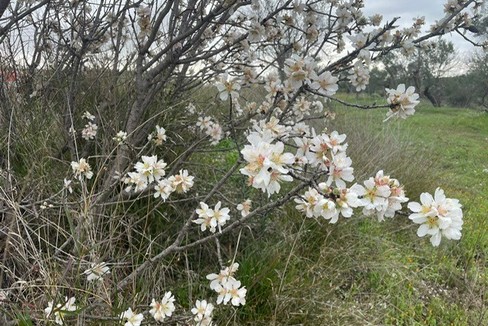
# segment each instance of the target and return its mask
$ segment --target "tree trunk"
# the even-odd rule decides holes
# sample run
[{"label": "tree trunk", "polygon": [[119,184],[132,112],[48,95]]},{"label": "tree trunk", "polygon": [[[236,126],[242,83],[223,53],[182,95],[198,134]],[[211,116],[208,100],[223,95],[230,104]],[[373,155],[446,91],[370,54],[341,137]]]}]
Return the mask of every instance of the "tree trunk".
[{"label": "tree trunk", "polygon": [[441,102],[440,99],[433,94],[432,93],[430,90],[430,86],[429,86],[425,88],[423,93],[427,98],[432,103],[434,107],[439,107],[441,106]]}]

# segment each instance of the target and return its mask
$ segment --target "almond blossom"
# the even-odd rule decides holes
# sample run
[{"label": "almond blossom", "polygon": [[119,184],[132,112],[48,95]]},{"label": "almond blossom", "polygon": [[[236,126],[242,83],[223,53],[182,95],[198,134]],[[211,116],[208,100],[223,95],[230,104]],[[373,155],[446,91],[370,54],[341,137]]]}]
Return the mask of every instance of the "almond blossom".
[{"label": "almond blossom", "polygon": [[409,116],[415,114],[415,107],[419,102],[419,95],[415,91],[415,87],[411,86],[405,89],[405,84],[401,84],[395,89],[385,89],[388,95],[388,99],[387,100],[390,105],[390,109],[387,114],[387,120],[393,116],[405,119]]},{"label": "almond blossom", "polygon": [[229,80],[227,74],[223,74],[220,79],[216,84],[216,86],[219,92],[219,98],[223,101],[227,100],[230,96],[233,98],[238,98],[239,96],[240,85],[237,80]]},{"label": "almond blossom", "polygon": [[91,263],[91,267],[85,271],[84,272],[83,274],[87,275],[87,280],[90,281],[101,281],[103,280],[103,276],[107,274],[110,274],[110,270],[106,263],[105,262],[101,262],[99,263]]},{"label": "almond blossom", "polygon": [[233,263],[232,265],[221,270],[219,274],[212,273],[206,276],[207,279],[211,281],[210,286],[211,289],[218,293],[217,304],[223,304],[225,305],[230,302],[233,306],[245,305],[246,301],[245,296],[246,298],[247,289],[243,286],[241,286],[241,282],[234,278],[234,275],[240,265],[237,263]]},{"label": "almond blossom", "polygon": [[353,208],[359,207],[360,203],[358,198],[358,194],[351,190],[352,189],[340,189],[339,194],[336,198],[336,207],[339,213],[343,216],[347,218],[351,217],[353,214]]},{"label": "almond blossom", "polygon": [[91,112],[86,111],[82,114],[82,118],[85,119],[90,120],[88,121],[93,121],[95,120],[95,116],[90,113]]},{"label": "almond blossom", "polygon": [[71,162],[71,166],[74,174],[80,181],[84,175],[87,179],[91,179],[93,177],[93,173],[89,164],[87,163],[85,158],[81,158],[78,162]]},{"label": "almond blossom", "polygon": [[433,196],[428,193],[422,193],[420,197],[421,203],[411,202],[407,206],[413,213],[408,218],[417,224],[421,224],[417,232],[418,237],[422,237],[427,235],[431,236],[430,241],[432,245],[436,247],[440,244],[443,235],[446,239],[459,240],[461,237],[461,233],[463,222],[463,216],[462,207],[457,199],[446,198],[443,189],[437,188]]},{"label": "almond blossom", "polygon": [[191,309],[191,311],[194,316],[194,320],[197,324],[199,326],[205,326],[213,324],[211,319],[214,308],[214,306],[210,303],[209,303],[205,300],[196,300],[195,307]]},{"label": "almond blossom", "polygon": [[303,58],[295,54],[294,53],[291,57],[285,60],[285,72],[288,77],[287,82],[291,88],[295,90],[302,86],[304,83],[311,84],[311,80],[316,78],[316,73],[314,72],[315,64],[312,58],[307,57]]},{"label": "almond blossom", "polygon": [[326,183],[330,186],[333,182],[340,189],[346,188],[345,180],[350,182],[354,180],[353,171],[355,170],[351,167],[352,161],[344,152],[341,152],[335,155],[334,154],[330,164],[329,172],[328,174],[329,176]]},{"label": "almond blossom", "polygon": [[247,216],[250,212],[251,208],[251,203],[252,203],[250,199],[246,199],[245,201],[237,205],[237,210],[241,212],[241,216],[243,217]]},{"label": "almond blossom", "polygon": [[328,71],[326,71],[320,75],[314,80],[310,86],[312,89],[316,90],[321,94],[325,96],[332,96],[337,92],[338,88],[338,78],[334,76]]},{"label": "almond blossom", "polygon": [[391,191],[388,185],[377,185],[374,180],[374,178],[370,178],[364,182],[364,187],[358,184],[353,185],[350,189],[360,196],[360,205],[363,206],[363,214],[366,216],[370,216],[376,213],[379,221],[383,220],[384,212],[388,206],[388,198],[391,192]]},{"label": "almond blossom", "polygon": [[322,201],[323,197],[315,188],[309,188],[302,197],[293,199],[298,205],[294,206],[297,210],[305,213],[306,217],[313,218],[311,217],[317,216],[315,207]]},{"label": "almond blossom", "polygon": [[348,78],[350,82],[357,92],[359,92],[366,89],[366,87],[369,83],[369,71],[366,66],[359,61],[357,61],[354,65],[349,72],[349,74]]},{"label": "almond blossom", "polygon": [[123,131],[118,131],[115,137],[113,137],[113,141],[114,139],[117,143],[122,144],[127,138],[127,132]]},{"label": "almond blossom", "polygon": [[137,314],[133,312],[131,308],[128,308],[127,310],[121,313],[119,318],[122,320],[126,320],[126,321],[123,326],[140,326],[142,321],[144,318],[143,314]]},{"label": "almond blossom", "polygon": [[154,134],[149,134],[148,139],[150,141],[152,140],[155,144],[156,146],[160,146],[160,145],[167,140],[166,131],[163,127],[161,127],[158,125],[156,125]]},{"label": "almond blossom", "polygon": [[97,134],[98,128],[99,127],[95,124],[91,122],[88,122],[88,123],[82,131],[82,138],[86,140],[90,140],[94,139]]},{"label": "almond blossom", "polygon": [[217,221],[214,217],[214,210],[210,208],[206,203],[200,202],[200,208],[196,209],[196,213],[197,213],[199,218],[192,222],[200,225],[201,232],[206,231],[207,227],[212,233],[215,233],[217,225]]},{"label": "almond blossom", "polygon": [[221,232],[221,227],[225,225],[230,218],[229,214],[230,210],[229,208],[221,208],[221,202],[219,201],[212,210],[206,203],[200,202],[200,208],[196,209],[196,214],[197,212],[199,218],[192,222],[201,225],[201,231],[205,231],[207,228],[213,233],[215,233],[217,227]]},{"label": "almond blossom", "polygon": [[168,179],[169,182],[171,182],[171,187],[178,193],[185,193],[189,191],[193,186],[194,184],[194,180],[193,182],[194,177],[189,175],[189,172],[185,169],[179,171],[179,174],[171,176]]},{"label": "almond blossom", "polygon": [[174,303],[175,299],[170,291],[165,293],[160,303],[153,298],[151,304],[150,303],[151,309],[149,312],[153,317],[156,321],[161,322],[167,317],[171,317],[172,313],[176,310]]},{"label": "almond blossom", "polygon": [[154,194],[154,198],[156,198],[160,197],[164,201],[169,198],[169,197],[175,190],[173,187],[173,183],[167,179],[162,178],[164,179],[159,180],[157,184],[154,187],[155,191]]},{"label": "almond blossom", "polygon": [[280,187],[278,182],[282,181],[291,181],[290,177],[284,175],[288,173],[287,165],[292,165],[295,161],[293,153],[283,153],[284,149],[284,145],[281,141],[274,144],[269,143],[267,139],[256,133],[251,133],[247,138],[251,145],[246,145],[241,151],[243,157],[248,163],[245,167],[240,170],[241,173],[250,177],[250,183],[253,187],[268,193],[268,196],[279,191]]},{"label": "almond blossom", "polygon": [[48,306],[44,310],[45,313],[48,318],[53,317],[52,315],[54,314],[55,323],[59,325],[64,325],[64,317],[66,314],[66,312],[72,312],[77,310],[78,309],[76,305],[75,304],[75,297],[70,297],[72,298],[65,297],[64,302],[64,304],[58,303],[55,307],[54,305],[54,301],[50,301],[48,302]]},{"label": "almond blossom", "polygon": [[141,156],[142,162],[137,162],[134,167],[136,171],[146,178],[148,184],[154,181],[159,181],[165,174],[164,168],[168,165],[162,160],[158,160],[157,155],[153,156]]}]

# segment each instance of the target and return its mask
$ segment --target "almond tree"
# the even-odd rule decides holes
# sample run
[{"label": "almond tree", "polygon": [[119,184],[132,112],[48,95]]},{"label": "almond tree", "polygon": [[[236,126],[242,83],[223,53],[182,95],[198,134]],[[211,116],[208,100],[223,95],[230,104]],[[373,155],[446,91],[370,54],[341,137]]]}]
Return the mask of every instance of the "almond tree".
[{"label": "almond tree", "polygon": [[[150,294],[137,292],[137,281],[149,279],[153,267],[168,264],[180,269],[175,256],[215,242],[215,254],[227,279],[215,285],[220,297],[217,302],[244,306],[247,289],[236,279],[229,282],[234,264],[226,267],[219,239],[227,235],[236,243],[237,231],[254,219],[290,202],[307,217],[337,222],[362,208],[362,214],[381,221],[394,216],[408,200],[399,181],[380,171],[361,185],[355,184],[351,159],[347,155],[346,136],[337,132],[320,132],[308,123],[324,119],[324,103],[334,101],[360,109],[388,109],[387,119],[412,116],[419,94],[403,83],[389,90],[384,104],[361,105],[345,102],[335,96],[340,82],[347,83],[359,93],[368,86],[370,63],[397,49],[409,56],[430,39],[455,30],[465,34],[481,2],[473,0],[447,2],[444,17],[425,31],[425,22],[419,18],[407,29],[396,28],[398,18],[383,22],[381,16],[364,17],[362,0],[340,1],[279,1],[263,11],[258,1],[227,0],[103,1],[96,2],[43,0],[7,2],[0,29],[2,64],[17,72],[20,80],[7,91],[7,100],[2,102],[2,149],[7,155],[1,182],[5,231],[2,272],[0,276],[1,287],[16,291],[12,285],[17,281],[37,282],[36,275],[25,274],[35,257],[40,275],[50,276],[58,263],[67,277],[55,279],[69,287],[73,284],[73,266],[103,266],[110,255],[121,267],[104,276],[113,278],[110,288],[84,300],[92,309],[109,306],[120,293],[150,301]],[[422,224],[419,236],[432,235],[432,245],[439,245],[442,238],[458,240],[462,225],[462,213],[459,202],[445,197],[439,188],[435,201],[421,201],[428,211],[414,204],[414,223]],[[44,285],[31,287],[35,297],[49,295],[50,308],[37,318],[64,322],[71,318],[87,318],[57,296],[57,284],[48,276]],[[202,325],[211,322],[212,304],[198,300],[192,316],[181,315]],[[126,319],[139,324],[144,316],[132,312],[132,307],[116,308],[124,313],[113,315],[114,320]],[[45,152],[37,153],[30,136],[47,132]],[[153,216],[160,216],[164,228],[154,235],[147,226]],[[284,34],[296,35],[289,50],[280,40]],[[283,61],[266,53],[273,53],[292,51]],[[50,165],[28,165],[48,157]],[[250,99],[250,94],[262,93],[261,97]],[[205,101],[190,100],[204,95]],[[277,65],[285,72],[278,76]],[[27,172],[16,169],[26,165]]]}]

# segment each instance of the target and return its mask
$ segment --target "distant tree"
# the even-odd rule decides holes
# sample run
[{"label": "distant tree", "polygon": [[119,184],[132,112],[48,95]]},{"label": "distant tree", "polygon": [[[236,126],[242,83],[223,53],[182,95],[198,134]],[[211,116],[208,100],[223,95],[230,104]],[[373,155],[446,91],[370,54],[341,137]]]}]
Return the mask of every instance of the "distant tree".
[{"label": "distant tree", "polygon": [[369,81],[368,90],[370,94],[379,94],[384,95],[385,93],[385,88],[390,86],[388,80],[388,73],[385,69],[378,67],[373,67],[370,72],[370,77]]},{"label": "distant tree", "polygon": [[476,97],[478,101],[478,104],[482,106],[486,109],[488,109],[488,54],[485,52],[476,52],[470,62],[469,78],[471,86],[471,91]]},{"label": "distant tree", "polygon": [[409,53],[404,52],[400,53],[390,53],[382,58],[382,63],[386,74],[385,83],[388,87],[392,87],[402,80],[408,80],[414,85],[421,95],[428,99],[434,106],[438,107],[442,105],[444,95],[443,77],[454,74],[456,67],[460,64],[452,42],[439,39],[438,41],[429,43],[415,48]]}]

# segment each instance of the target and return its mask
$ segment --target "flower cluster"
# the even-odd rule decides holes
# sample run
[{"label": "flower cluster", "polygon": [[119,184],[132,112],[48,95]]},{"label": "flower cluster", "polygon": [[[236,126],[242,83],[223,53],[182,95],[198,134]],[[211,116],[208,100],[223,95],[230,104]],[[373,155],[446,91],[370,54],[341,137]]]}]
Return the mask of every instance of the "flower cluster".
[{"label": "flower cluster", "polygon": [[165,172],[164,168],[168,165],[162,160],[158,160],[157,155],[152,156],[142,156],[141,161],[136,163],[134,167],[136,171],[129,172],[127,177],[124,179],[124,183],[129,185],[124,189],[128,192],[133,190],[136,192],[143,191],[151,185],[154,185],[154,197],[156,198],[160,197],[165,200],[174,192],[181,193],[185,193],[192,187],[194,183],[193,181],[194,177],[189,175],[187,170],[180,170],[179,173],[168,178],[162,178],[165,176]]},{"label": "flower cluster", "polygon": [[206,203],[200,202],[200,208],[196,209],[196,214],[197,212],[199,218],[193,221],[193,223],[199,224],[202,232],[209,228],[210,232],[215,233],[217,227],[221,232],[221,227],[225,225],[228,220],[230,220],[229,212],[229,208],[221,208],[221,202],[219,201],[212,210]]},{"label": "flower cluster", "polygon": [[398,180],[384,175],[383,171],[379,170],[374,178],[372,177],[365,181],[364,182],[364,186],[356,184],[351,187],[351,190],[357,193],[361,200],[360,204],[363,208],[363,214],[366,216],[376,215],[378,221],[383,221],[385,217],[394,217],[396,212],[402,208],[401,204],[407,202],[408,200],[403,189]]},{"label": "flower cluster", "polygon": [[311,86],[313,80],[319,80],[315,71],[316,65],[314,59],[307,57],[301,57],[295,54],[289,58],[285,60],[285,72],[288,78],[285,82],[285,87],[289,87],[294,90],[296,90],[305,84]]},{"label": "flower cluster", "polygon": [[285,167],[294,163],[295,159],[293,154],[284,152],[284,144],[281,142],[271,143],[272,137],[262,136],[253,131],[247,138],[251,145],[245,145],[241,152],[248,164],[239,171],[249,177],[249,184],[256,188],[268,193],[269,196],[274,193],[278,193],[281,187],[280,184],[281,181],[291,181],[294,179],[288,174],[289,170]]},{"label": "flower cluster", "polygon": [[437,188],[433,196],[428,193],[422,193],[420,197],[421,203],[411,202],[407,206],[413,213],[408,218],[417,224],[421,224],[416,234],[420,237],[430,235],[430,241],[433,246],[439,246],[442,236],[447,239],[458,240],[461,238],[461,233],[463,222],[463,217],[462,206],[457,199],[446,198],[443,189]]},{"label": "flower cluster", "polygon": [[125,140],[126,142],[127,136],[127,132],[123,131],[118,131],[115,137],[113,137],[113,141],[114,139],[117,143],[122,144]]},{"label": "flower cluster", "polygon": [[211,142],[212,145],[217,145],[223,137],[222,132],[223,134],[222,128],[219,123],[212,121],[211,117],[206,116],[204,117],[199,117],[196,126],[207,135],[211,137],[212,141]]},{"label": "flower cluster", "polygon": [[46,307],[44,311],[45,311],[46,317],[51,318],[54,314],[54,319],[56,324],[60,325],[64,325],[64,317],[67,313],[76,311],[78,309],[75,303],[75,297],[70,297],[72,298],[65,297],[64,304],[59,303],[54,307],[54,301],[48,301],[48,307]]},{"label": "flower cluster", "polygon": [[364,182],[364,186],[355,183],[350,189],[341,185],[336,188],[330,187],[330,181],[318,184],[318,189],[310,188],[306,191],[304,195],[295,199],[296,204],[296,209],[304,213],[308,217],[322,217],[330,221],[330,223],[337,223],[340,214],[347,218],[352,216],[353,212],[353,208],[363,207],[363,215],[368,216],[376,215],[379,221],[383,221],[385,217],[394,217],[395,213],[402,208],[401,204],[407,202],[403,188],[397,179],[390,178],[389,176],[384,176],[383,171],[379,171],[374,178],[372,177]]},{"label": "flower cluster", "polygon": [[86,110],[82,116],[83,118],[88,120],[88,123],[87,123],[82,131],[82,138],[86,140],[90,140],[94,139],[96,135],[98,130],[98,126],[94,123],[95,116],[90,113]]},{"label": "flower cluster", "polygon": [[136,163],[134,167],[135,171],[128,173],[128,178],[125,179],[125,183],[130,185],[126,189],[127,193],[131,191],[133,186],[136,192],[141,191],[147,188],[149,184],[155,182],[159,182],[165,174],[165,168],[167,164],[162,160],[158,160],[157,155],[152,156],[141,156],[142,161]]},{"label": "flower cluster", "polygon": [[217,293],[218,293],[217,304],[223,304],[225,305],[230,302],[234,306],[245,305],[246,301],[246,297],[247,289],[243,286],[241,286],[241,282],[234,278],[234,275],[238,269],[239,265],[238,263],[233,263],[232,265],[220,271],[220,273],[218,274],[213,273],[206,276],[207,279],[211,281],[209,287]]},{"label": "flower cluster", "polygon": [[360,202],[356,193],[347,188],[341,189],[328,187],[325,183],[319,183],[319,188],[320,192],[314,188],[309,188],[301,198],[295,198],[296,205],[296,209],[304,213],[308,218],[317,217],[322,217],[332,223],[338,222],[339,214],[347,218],[352,216],[353,212],[352,209],[359,206]]},{"label": "flower cluster", "polygon": [[141,41],[142,40],[147,36],[150,34],[151,30],[151,7],[140,6],[137,11],[137,15],[138,17],[137,22],[139,26],[140,30],[138,37]]},{"label": "flower cluster", "polygon": [[349,74],[348,78],[350,82],[355,88],[356,91],[359,92],[366,89],[366,87],[369,83],[369,79],[370,77],[368,68],[360,61],[356,61],[356,62],[349,72]]}]

